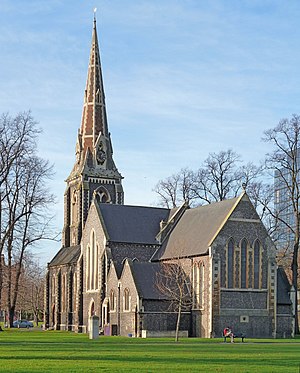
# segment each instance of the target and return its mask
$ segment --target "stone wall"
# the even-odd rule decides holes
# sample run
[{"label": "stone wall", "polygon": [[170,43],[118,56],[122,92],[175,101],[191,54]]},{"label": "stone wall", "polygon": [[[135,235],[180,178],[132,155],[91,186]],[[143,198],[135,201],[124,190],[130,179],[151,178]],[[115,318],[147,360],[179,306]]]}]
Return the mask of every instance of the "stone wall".
[{"label": "stone wall", "polygon": [[[274,273],[275,269],[275,256],[274,247],[271,242],[263,225],[258,219],[256,212],[248,201],[241,201],[220,232],[213,244],[212,249],[214,266],[218,267],[218,274],[214,270],[214,280],[217,284],[214,288],[214,299],[218,299],[218,308],[214,305],[213,322],[213,335],[220,336],[224,327],[229,326],[236,332],[243,332],[249,337],[273,337],[275,329],[275,307],[276,298],[275,293],[276,285],[276,281]],[[235,249],[240,248],[241,241],[245,238],[248,244],[248,249],[252,250],[255,241],[259,240],[262,248],[261,252],[260,271],[260,285],[259,289],[233,287],[235,288],[226,289],[226,248],[230,238],[234,239]]]}]

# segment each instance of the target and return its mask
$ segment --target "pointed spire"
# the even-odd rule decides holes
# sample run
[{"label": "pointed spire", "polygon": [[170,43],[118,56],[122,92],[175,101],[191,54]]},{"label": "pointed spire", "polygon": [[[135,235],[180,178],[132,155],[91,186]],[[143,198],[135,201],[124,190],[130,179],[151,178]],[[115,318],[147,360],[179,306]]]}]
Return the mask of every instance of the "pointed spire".
[{"label": "pointed spire", "polygon": [[104,136],[108,136],[108,129],[106,112],[104,88],[102,74],[98,41],[96,23],[95,8],[94,13],[92,40],[89,62],[83,109],[80,133],[82,137],[82,148],[84,155],[88,147],[92,153],[100,131]]}]

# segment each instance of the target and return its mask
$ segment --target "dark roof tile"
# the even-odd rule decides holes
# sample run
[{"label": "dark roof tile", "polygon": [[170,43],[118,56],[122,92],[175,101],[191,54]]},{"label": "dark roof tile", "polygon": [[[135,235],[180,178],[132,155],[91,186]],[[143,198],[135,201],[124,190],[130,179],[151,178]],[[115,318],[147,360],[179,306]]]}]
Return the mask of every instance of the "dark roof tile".
[{"label": "dark roof tile", "polygon": [[157,244],[156,238],[155,238],[160,229],[160,221],[168,219],[170,210],[163,208],[145,207],[108,204],[101,204],[100,202],[99,207],[106,228],[109,236],[109,240],[116,242],[132,243]]},{"label": "dark roof tile", "polygon": [[158,274],[161,273],[162,268],[160,263],[141,262],[133,261],[128,261],[130,265],[133,277],[140,297],[144,299],[151,300],[164,300],[169,299],[164,295],[157,289]]},{"label": "dark roof tile", "polygon": [[161,248],[158,251],[153,258],[153,260],[162,259],[166,259],[184,257],[202,254],[206,253],[211,242],[228,217],[230,213],[238,202],[240,197],[215,203],[186,210],[168,237],[163,243]]},{"label": "dark roof tile", "polygon": [[55,256],[49,264],[51,266],[61,265],[73,263],[77,261],[80,255],[81,250],[81,246],[77,244],[77,246],[68,247],[64,247],[60,249],[60,250]]}]

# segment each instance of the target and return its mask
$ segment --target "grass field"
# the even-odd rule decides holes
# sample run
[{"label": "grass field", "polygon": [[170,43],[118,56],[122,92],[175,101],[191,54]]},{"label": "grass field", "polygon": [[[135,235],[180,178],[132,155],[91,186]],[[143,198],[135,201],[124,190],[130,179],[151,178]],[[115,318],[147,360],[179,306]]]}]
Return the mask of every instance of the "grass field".
[{"label": "grass field", "polygon": [[246,343],[225,343],[220,339],[182,339],[178,344],[170,339],[141,339],[117,337],[100,337],[96,340],[89,340],[87,335],[53,331],[17,330],[6,330],[0,333],[0,372],[7,372],[163,372],[286,372],[300,373],[300,339],[290,340],[246,340]]}]

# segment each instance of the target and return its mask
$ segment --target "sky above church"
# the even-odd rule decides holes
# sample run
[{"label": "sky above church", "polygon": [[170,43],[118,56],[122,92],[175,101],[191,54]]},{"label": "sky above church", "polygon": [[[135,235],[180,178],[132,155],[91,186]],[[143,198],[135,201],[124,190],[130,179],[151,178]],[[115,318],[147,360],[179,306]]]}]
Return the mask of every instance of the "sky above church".
[{"label": "sky above church", "polygon": [[[58,230],[62,229],[64,181],[73,167],[77,132],[80,125],[92,31],[93,9],[97,7],[97,22],[109,125],[113,143],[115,163],[124,177],[125,204],[155,205],[157,198],[153,189],[158,180],[168,176],[184,167],[197,169],[210,152],[232,149],[241,155],[243,160],[259,162],[269,148],[261,140],[264,130],[274,127],[281,119],[300,112],[300,26],[300,2],[296,0],[121,0],[0,0],[0,111],[13,114],[30,109],[43,131],[39,143],[39,154],[54,164],[55,176],[49,185],[58,200],[52,211],[56,217],[54,222]],[[42,262],[48,262],[59,248],[59,243],[48,243],[36,250]]]}]

